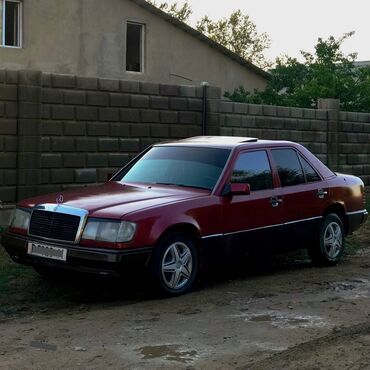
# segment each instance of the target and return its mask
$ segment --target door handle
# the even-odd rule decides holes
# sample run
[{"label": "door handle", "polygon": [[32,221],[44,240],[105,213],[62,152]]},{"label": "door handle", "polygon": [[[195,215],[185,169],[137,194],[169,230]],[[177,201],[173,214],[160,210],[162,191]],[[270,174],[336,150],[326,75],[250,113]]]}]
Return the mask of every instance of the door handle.
[{"label": "door handle", "polygon": [[328,195],[328,191],[327,191],[324,189],[318,189],[317,194],[318,198],[322,199],[325,198],[326,195]]},{"label": "door handle", "polygon": [[283,203],[283,199],[278,197],[271,197],[270,199],[270,203],[273,208],[275,208],[279,206],[279,205]]}]

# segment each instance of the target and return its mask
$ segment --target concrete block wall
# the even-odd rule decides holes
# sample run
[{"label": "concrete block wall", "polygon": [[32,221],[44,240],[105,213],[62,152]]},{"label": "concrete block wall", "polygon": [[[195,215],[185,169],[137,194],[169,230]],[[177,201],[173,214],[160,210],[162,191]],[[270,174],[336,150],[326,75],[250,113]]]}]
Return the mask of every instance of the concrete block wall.
[{"label": "concrete block wall", "polygon": [[0,71],[0,200],[4,203],[11,203],[15,201],[17,197],[17,164],[18,160],[17,156],[18,142],[17,138],[18,126],[18,72],[6,71]]},{"label": "concrete block wall", "polygon": [[370,184],[370,113],[340,112],[340,119],[339,144],[339,152],[338,159],[340,171],[353,174],[361,177],[366,184]]},{"label": "concrete block wall", "polygon": [[[203,105],[203,86],[182,86],[42,73],[38,71],[10,71],[0,70],[0,201],[4,204],[11,204],[22,198],[84,185],[89,185],[102,182],[141,151],[153,143],[165,140],[178,139],[202,134]],[[370,114],[339,112],[339,101],[327,99],[319,102],[320,110],[233,103],[221,99],[221,89],[209,86],[207,96],[207,134],[257,137],[263,139],[292,140],[303,144],[333,169],[361,176],[366,184],[370,184]]]},{"label": "concrete block wall", "polygon": [[18,132],[17,136],[18,140],[18,159],[17,168],[18,172],[17,187],[17,199],[22,199],[38,194],[41,177],[41,171],[40,166],[41,160],[40,156],[41,152],[41,120],[42,108],[40,101],[42,89],[41,90],[42,73],[38,71],[20,71],[18,74]]},{"label": "concrete block wall", "polygon": [[232,136],[244,136],[270,140],[286,140],[298,142],[305,146],[314,153],[325,163],[329,160],[327,154],[328,146],[327,144],[328,110],[321,110],[294,108],[263,105],[245,104],[235,103],[227,101],[221,101],[219,104],[220,126],[220,131],[221,135]]},{"label": "concrete block wall", "polygon": [[[57,191],[82,185],[98,183],[106,181],[108,175],[114,173],[140,152],[155,142],[171,139],[178,139],[201,134],[203,89],[199,87],[169,85],[150,83],[49,74],[41,74],[40,91],[33,103],[25,108],[22,117],[31,120],[39,113],[38,123],[39,137],[39,182],[36,189],[32,189],[32,194],[40,194]],[[27,189],[21,189],[21,198],[30,194],[25,194]]]},{"label": "concrete block wall", "polygon": [[366,185],[370,185],[370,113],[340,112],[340,102],[335,99],[319,99],[319,109],[310,109],[235,103],[228,101],[215,101],[208,104],[208,109],[217,113],[220,126],[220,134],[223,135],[256,137],[261,139],[286,140],[298,142],[305,146],[334,171],[352,174],[361,177]]}]

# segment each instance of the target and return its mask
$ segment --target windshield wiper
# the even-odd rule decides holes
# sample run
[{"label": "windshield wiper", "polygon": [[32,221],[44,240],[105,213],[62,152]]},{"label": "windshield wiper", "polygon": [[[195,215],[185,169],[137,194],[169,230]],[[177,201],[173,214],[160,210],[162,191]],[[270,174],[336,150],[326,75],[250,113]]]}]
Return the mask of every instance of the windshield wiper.
[{"label": "windshield wiper", "polygon": [[207,187],[198,186],[192,185],[179,184],[169,183],[159,182],[154,183],[157,185],[178,186],[179,187],[188,187],[200,189],[209,190],[209,191],[213,189],[211,189]]},{"label": "windshield wiper", "polygon": [[160,182],[156,182],[153,184],[157,185],[161,185],[174,186],[179,186],[176,184],[170,183]]}]

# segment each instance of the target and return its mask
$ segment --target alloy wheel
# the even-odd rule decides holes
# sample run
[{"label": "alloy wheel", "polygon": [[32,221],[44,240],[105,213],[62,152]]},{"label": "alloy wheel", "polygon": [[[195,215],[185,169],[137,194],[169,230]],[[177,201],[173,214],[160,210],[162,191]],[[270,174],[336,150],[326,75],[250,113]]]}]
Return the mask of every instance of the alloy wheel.
[{"label": "alloy wheel", "polygon": [[324,245],[325,251],[327,255],[330,259],[335,259],[341,252],[343,244],[343,237],[342,230],[339,224],[335,222],[330,222],[327,226],[324,233]]},{"label": "alloy wheel", "polygon": [[193,259],[191,251],[189,247],[185,243],[179,242],[175,242],[168,247],[165,252],[163,256],[161,269],[162,273],[163,280],[167,287],[174,290],[178,290],[184,287],[188,283],[191,278],[193,270]]}]

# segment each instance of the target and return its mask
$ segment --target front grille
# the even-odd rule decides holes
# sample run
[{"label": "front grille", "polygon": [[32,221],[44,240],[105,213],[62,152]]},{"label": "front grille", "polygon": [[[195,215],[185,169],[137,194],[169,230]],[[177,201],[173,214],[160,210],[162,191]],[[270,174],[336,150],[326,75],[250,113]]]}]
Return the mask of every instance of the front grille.
[{"label": "front grille", "polygon": [[34,210],[31,218],[29,230],[29,234],[33,236],[37,236],[50,239],[71,242],[75,241],[79,226],[80,222],[80,217],[73,215],[40,210]]}]

